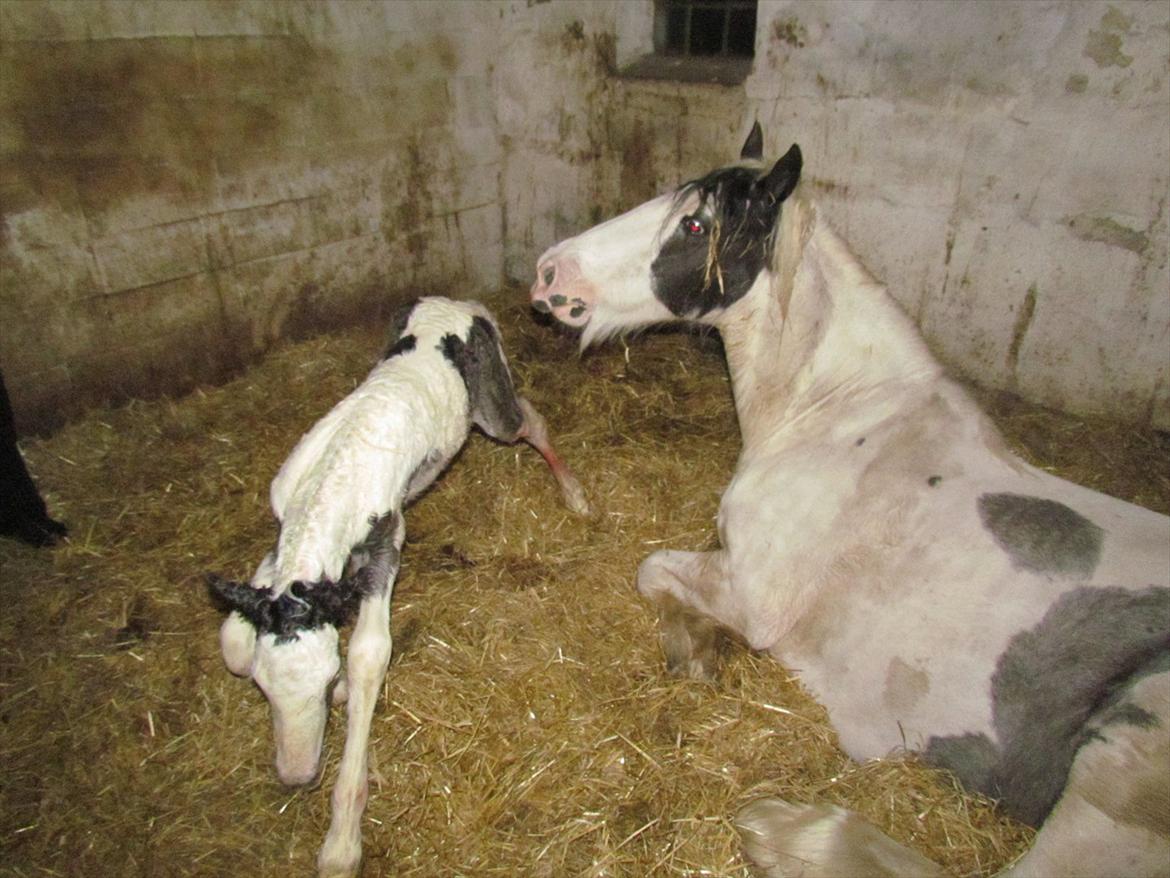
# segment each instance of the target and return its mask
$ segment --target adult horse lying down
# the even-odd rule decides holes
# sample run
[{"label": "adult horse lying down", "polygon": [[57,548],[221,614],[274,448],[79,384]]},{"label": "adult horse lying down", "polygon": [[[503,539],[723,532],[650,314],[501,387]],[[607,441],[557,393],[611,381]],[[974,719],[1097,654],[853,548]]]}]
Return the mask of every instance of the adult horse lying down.
[{"label": "adult horse lying down", "polygon": [[[360,819],[367,800],[367,749],[372,716],[391,653],[389,606],[404,536],[403,507],[427,488],[462,447],[473,423],[490,436],[505,443],[525,439],[544,455],[574,512],[589,512],[581,486],[552,449],[543,420],[529,402],[516,394],[494,321],[483,305],[435,297],[421,299],[398,313],[387,351],[362,384],[338,404],[301,439],[271,484],[271,504],[280,525],[276,548],[265,557],[249,584],[208,576],[212,591],[231,612],[221,627],[222,654],[231,672],[254,679],[272,706],[278,776],[287,785],[307,785],[318,780],[330,691],[336,704],[348,698],[347,736],[333,795],[332,821],[317,861],[322,876],[354,875],[361,859]],[[347,677],[341,680],[338,629],[356,608],[357,618],[349,643]]]},{"label": "adult horse lying down", "polygon": [[[963,389],[948,379],[884,288],[868,275],[811,201],[794,194],[803,161],[796,145],[772,167],[761,165],[762,135],[755,126],[735,166],[723,168],[549,249],[538,262],[532,305],[583,331],[583,345],[647,324],[682,320],[715,326],[724,340],[743,446],[735,475],[720,503],[718,551],[655,551],[638,568],[637,589],[658,606],[668,668],[697,678],[713,675],[713,630],[721,625],[785,664],[825,706],[846,752],[863,761],[907,746],[1042,830],[1011,875],[1167,875],[1170,868],[1170,519],[1057,478],[1017,460]],[[938,868],[842,810],[763,799],[748,805],[737,818],[748,855],[770,875],[937,875]]]}]

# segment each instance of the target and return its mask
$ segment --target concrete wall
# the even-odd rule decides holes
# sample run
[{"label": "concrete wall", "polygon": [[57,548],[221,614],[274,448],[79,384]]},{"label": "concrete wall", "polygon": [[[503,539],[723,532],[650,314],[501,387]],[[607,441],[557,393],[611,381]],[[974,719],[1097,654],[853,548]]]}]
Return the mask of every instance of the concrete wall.
[{"label": "concrete wall", "polygon": [[184,390],[201,381],[216,380],[256,357],[276,340],[363,319],[412,292],[472,293],[499,287],[502,263],[501,148],[488,80],[499,5],[359,2],[78,2],[0,2],[0,361],[22,430],[49,428],[98,401]]},{"label": "concrete wall", "polygon": [[101,400],[182,390],[230,373],[277,340],[376,316],[383,305],[414,293],[476,294],[509,279],[528,285],[536,256],[552,243],[734,157],[754,118],[764,125],[769,152],[799,141],[805,155],[807,189],[919,324],[936,352],[958,372],[1045,403],[1170,427],[1170,278],[1167,267],[1170,136],[1170,5],[1124,2],[834,2],[761,0],[754,72],[740,86],[703,85],[623,77],[616,71],[651,49],[652,5],[648,0],[438,2],[35,0],[0,4],[0,358],[22,429],[44,429]]},{"label": "concrete wall", "polygon": [[[690,85],[589,75],[588,64],[567,71],[566,34],[577,34],[580,49],[612,44],[618,66],[650,48],[650,4],[549,4],[512,29],[516,50],[506,63],[515,82],[539,80],[542,89],[499,88],[509,139],[506,179],[506,272],[527,283],[535,257],[548,243],[734,157],[754,118],[765,127],[767,150],[777,155],[796,141],[805,153],[806,189],[921,327],[929,343],[952,369],[976,380],[1050,405],[1170,428],[1170,277],[1167,270],[1170,133],[1170,4],[1116,2],[833,2],[761,0],[755,68],[743,86]],[[528,172],[557,186],[525,193],[519,184]]]},{"label": "concrete wall", "polygon": [[969,377],[1057,407],[1081,411],[1105,411],[1170,429],[1170,278],[1167,263],[1170,162],[1170,3],[1081,2],[1042,3],[769,3],[758,46],[760,61],[745,90],[777,149],[800,141],[816,192],[841,230],[914,318],[937,353]]},{"label": "concrete wall", "polygon": [[633,206],[738,155],[749,113],[744,88],[623,77],[615,73],[640,55],[652,50],[652,3],[596,0],[589,3],[553,2],[530,7],[512,3],[505,26],[506,42],[494,75],[500,124],[505,144],[505,270],[511,281],[531,283],[536,256],[553,243]]}]

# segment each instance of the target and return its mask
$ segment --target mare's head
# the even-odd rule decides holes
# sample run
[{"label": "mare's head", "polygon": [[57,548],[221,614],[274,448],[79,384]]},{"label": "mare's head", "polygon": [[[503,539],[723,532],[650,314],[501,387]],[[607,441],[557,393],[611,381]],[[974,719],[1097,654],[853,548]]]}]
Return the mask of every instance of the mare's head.
[{"label": "mare's head", "polygon": [[224,660],[231,673],[252,679],[265,695],[272,709],[278,777],[289,786],[312,785],[319,776],[320,758],[331,689],[338,680],[340,669],[338,628],[348,619],[363,595],[363,580],[359,577],[336,584],[325,582],[317,584],[296,583],[277,596],[271,588],[226,580],[212,573],[206,580],[214,600],[230,614],[221,627],[220,638]]},{"label": "mare's head", "polygon": [[757,122],[742,148],[740,162],[714,171],[549,249],[538,259],[536,280],[531,290],[532,306],[573,327],[584,327],[584,344],[642,325],[673,320],[709,320],[747,293],[768,262],[781,205],[798,183],[803,159],[796,144],[770,168],[762,163],[762,133]]}]

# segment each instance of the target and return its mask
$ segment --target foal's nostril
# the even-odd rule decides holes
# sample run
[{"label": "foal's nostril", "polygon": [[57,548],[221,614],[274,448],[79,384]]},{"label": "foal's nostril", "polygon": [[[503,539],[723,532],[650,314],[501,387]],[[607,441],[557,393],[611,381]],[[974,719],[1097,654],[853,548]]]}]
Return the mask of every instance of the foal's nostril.
[{"label": "foal's nostril", "polygon": [[542,277],[543,281],[546,286],[551,286],[555,278],[555,266],[549,265],[544,268],[542,272]]}]

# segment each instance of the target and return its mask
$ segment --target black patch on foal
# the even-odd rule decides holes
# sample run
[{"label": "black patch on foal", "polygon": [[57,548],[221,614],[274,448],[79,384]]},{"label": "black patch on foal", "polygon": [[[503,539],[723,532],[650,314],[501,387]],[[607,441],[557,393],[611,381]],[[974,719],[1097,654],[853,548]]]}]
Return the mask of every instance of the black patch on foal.
[{"label": "black patch on foal", "polygon": [[355,588],[345,588],[340,584],[325,579],[310,583],[299,581],[293,583],[285,592],[274,598],[271,588],[256,588],[246,583],[226,580],[214,574],[208,574],[207,581],[213,600],[224,610],[237,612],[252,625],[260,635],[271,633],[275,635],[277,643],[284,643],[296,639],[300,631],[317,629],[329,624],[339,628],[346,623],[364,595]]},{"label": "black patch on foal", "polygon": [[227,580],[215,574],[208,574],[206,580],[212,600],[224,611],[237,612],[254,627],[259,635],[270,633],[275,635],[277,643],[285,643],[297,638],[299,632],[329,625],[339,628],[347,623],[364,598],[383,593],[398,571],[399,551],[397,542],[398,516],[394,511],[371,520],[371,527],[366,536],[351,549],[350,556],[355,572],[336,583],[326,579],[311,583],[296,581],[276,598],[271,587],[257,588],[245,583]]},{"label": "black patch on foal", "polygon": [[1152,587],[1140,591],[1084,587],[1063,594],[1034,628],[1015,635],[1001,656],[991,680],[993,719],[998,745],[981,734],[931,738],[923,755],[929,761],[952,770],[966,786],[1000,800],[1011,815],[1036,827],[1042,823],[1064,789],[1076,751],[1089,740],[1108,738],[1110,725],[1129,724],[1147,728],[1158,719],[1129,700],[1133,685],[1145,676],[1170,670],[1170,588]]},{"label": "black patch on foal", "polygon": [[754,168],[735,166],[716,170],[702,178],[682,185],[675,196],[676,206],[697,194],[700,204],[694,213],[683,217],[663,243],[651,266],[651,283],[655,296],[675,315],[686,318],[702,316],[717,308],[727,307],[745,294],[768,262],[781,205],[798,183],[803,162],[799,148],[794,145],[766,175]]},{"label": "black patch on foal", "polygon": [[984,526],[993,536],[998,545],[1008,554],[1016,568],[1033,572],[1089,577],[1096,568],[1102,547],[1103,533],[1100,527],[1062,503],[1031,496],[1008,493],[982,494],[978,500],[979,515]]},{"label": "black patch on foal", "polygon": [[419,302],[417,298],[395,309],[389,320],[389,332],[386,347],[382,358],[385,359],[404,351],[396,349],[405,334],[414,310]]},{"label": "black patch on foal", "polygon": [[416,337],[412,334],[408,334],[402,336],[395,342],[387,348],[383,355],[382,359],[387,360],[395,356],[413,351],[416,347],[417,341]]},{"label": "black patch on foal", "polygon": [[508,367],[495,329],[489,320],[475,316],[466,341],[454,334],[444,335],[439,347],[445,358],[451,362],[460,374],[467,388],[471,418],[488,436],[503,441],[513,441],[523,424],[523,417]]}]

